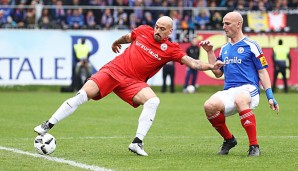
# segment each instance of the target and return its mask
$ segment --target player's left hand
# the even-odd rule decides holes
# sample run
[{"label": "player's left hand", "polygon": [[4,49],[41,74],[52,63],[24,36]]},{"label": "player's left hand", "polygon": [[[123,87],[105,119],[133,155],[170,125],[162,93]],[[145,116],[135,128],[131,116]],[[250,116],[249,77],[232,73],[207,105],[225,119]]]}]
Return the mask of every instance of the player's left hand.
[{"label": "player's left hand", "polygon": [[279,111],[279,106],[275,99],[271,99],[268,101],[271,109],[277,112],[278,115]]},{"label": "player's left hand", "polygon": [[214,64],[213,70],[216,70],[221,68],[221,67],[225,65],[225,63],[223,62],[218,60],[218,62],[217,60]]}]

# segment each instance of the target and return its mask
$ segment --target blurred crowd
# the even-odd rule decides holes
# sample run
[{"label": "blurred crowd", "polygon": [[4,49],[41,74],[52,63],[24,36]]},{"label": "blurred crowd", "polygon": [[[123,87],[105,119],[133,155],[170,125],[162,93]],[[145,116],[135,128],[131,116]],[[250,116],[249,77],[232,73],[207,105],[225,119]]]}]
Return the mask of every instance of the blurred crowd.
[{"label": "blurred crowd", "polygon": [[173,18],[174,22],[176,28],[191,30],[195,29],[202,30],[219,30],[222,26],[222,18],[224,14],[232,10],[255,11],[273,11],[297,9],[298,0],[0,0],[0,8],[2,15],[0,15],[0,28],[29,28],[52,29],[132,29],[142,24],[154,26],[156,19],[163,15],[167,15]]}]

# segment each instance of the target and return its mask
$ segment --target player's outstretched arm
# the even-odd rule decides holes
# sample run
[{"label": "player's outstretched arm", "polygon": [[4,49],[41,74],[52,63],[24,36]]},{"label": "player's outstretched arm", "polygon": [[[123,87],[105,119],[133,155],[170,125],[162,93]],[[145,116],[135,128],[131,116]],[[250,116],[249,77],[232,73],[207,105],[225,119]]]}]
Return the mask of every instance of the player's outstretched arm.
[{"label": "player's outstretched arm", "polygon": [[125,44],[130,43],[132,42],[131,35],[131,33],[129,33],[121,37],[115,41],[114,42],[112,45],[112,48],[113,52],[118,53],[119,53],[122,46],[121,45],[121,44]]},{"label": "player's outstretched arm", "polygon": [[258,71],[260,80],[261,80],[261,84],[263,85],[264,90],[265,90],[269,105],[271,109],[277,111],[278,114],[279,112],[279,106],[277,102],[274,97],[271,87],[271,83],[269,75],[266,69],[262,69]]},{"label": "player's outstretched arm", "polygon": [[217,70],[224,65],[224,63],[220,61],[218,61],[213,64],[206,63],[201,61],[202,60],[196,60],[186,55],[187,56],[182,57],[181,62],[191,68],[194,69],[202,71],[209,70]]}]

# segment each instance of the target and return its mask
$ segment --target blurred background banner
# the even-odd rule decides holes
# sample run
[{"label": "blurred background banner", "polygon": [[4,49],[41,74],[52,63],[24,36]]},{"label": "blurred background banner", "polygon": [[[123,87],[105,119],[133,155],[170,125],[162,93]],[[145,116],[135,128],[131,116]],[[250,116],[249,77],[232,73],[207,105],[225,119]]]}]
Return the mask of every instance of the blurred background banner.
[{"label": "blurred background banner", "polygon": [[[243,33],[259,43],[269,63],[268,72],[273,79],[272,47],[277,44],[278,40],[282,39],[285,45],[291,48],[290,53],[292,61],[291,71],[288,70],[288,84],[298,86],[297,58],[298,54],[297,40],[298,34],[298,4],[296,0],[280,1],[267,0],[255,1],[176,1],[116,1],[112,0],[106,1],[77,1],[62,0],[54,1],[29,0],[25,1],[7,0],[0,0],[0,86],[13,85],[71,85],[73,69],[75,62],[74,58],[73,45],[79,42],[80,38],[85,38],[87,43],[91,48],[90,62],[94,72],[118,55],[111,51],[112,42],[137,27],[144,24],[154,27],[156,20],[163,15],[170,16],[173,20],[173,31],[170,37],[171,41],[179,43],[186,50],[193,38],[200,40],[208,39],[212,41],[217,55],[220,47],[228,41],[222,29],[223,17],[229,12],[235,10],[239,11],[243,18]],[[222,79],[215,79],[211,71],[206,72],[200,72],[197,81],[198,85],[223,85]],[[186,71],[186,67],[176,63],[175,85],[183,85]],[[161,71],[147,81],[151,85],[162,85],[162,75]],[[201,50],[200,59],[207,62],[207,57],[205,52]],[[281,84],[280,78],[276,84]],[[128,45],[122,47],[123,51]]]},{"label": "blurred background banner", "polygon": [[[85,30],[78,31],[68,30],[70,31],[56,30],[1,30],[0,35],[1,39],[0,44],[0,85],[68,85],[71,83],[73,55],[73,45],[83,36],[87,38],[86,43],[89,44],[92,49],[90,60],[94,70],[97,70],[116,56],[111,49],[111,44],[121,36],[127,33],[127,31],[83,31]],[[124,50],[125,46],[121,49]]]},{"label": "blurred background banner", "polygon": [[268,21],[268,17],[267,13],[263,12],[248,12],[247,15],[248,27],[253,30],[258,31],[267,31],[269,30]]},{"label": "blurred background banner", "polygon": [[[283,39],[284,45],[290,47],[290,56],[292,60],[291,72],[288,68],[288,84],[291,86],[298,86],[298,34],[267,33],[267,34],[246,33],[245,35],[251,39],[259,43],[262,48],[265,57],[269,65],[268,69],[267,69],[271,79],[273,79],[274,72],[272,55],[273,53],[273,47],[277,44],[279,39]],[[219,56],[220,47],[227,42],[227,37],[226,39],[225,33],[203,33],[197,35],[200,41],[208,39],[213,43],[216,56]],[[205,71],[203,72],[199,72],[197,81],[199,85],[223,85],[223,78],[218,79],[214,77],[211,71]],[[175,83],[178,85],[183,85],[185,76],[185,71],[186,69],[184,65],[176,64],[176,68]],[[200,60],[208,62],[208,58],[206,53],[203,49],[200,52]],[[191,44],[189,43],[181,43],[180,46],[185,49]],[[277,85],[282,85],[282,80],[277,80]]]},{"label": "blurred background banner", "polygon": [[[80,37],[86,37],[86,42],[92,49],[90,60],[94,70],[98,70],[105,64],[114,58],[117,54],[112,52],[111,48],[112,42],[128,32],[125,30],[112,30],[108,31],[104,30],[99,31],[73,30],[1,30],[0,35],[1,39],[0,44],[0,85],[69,85],[71,82],[71,70],[73,59],[73,45],[78,42]],[[279,39],[283,40],[285,46],[291,47],[290,55],[292,60],[292,65],[288,80],[289,85],[298,85],[298,47],[297,40],[298,34],[277,34],[273,33],[269,34],[263,34],[249,33],[248,36],[259,43],[262,48],[269,65],[268,71],[272,79],[273,77],[272,48],[276,45]],[[196,32],[199,41],[207,39],[213,43],[216,55],[218,55],[221,46],[227,42],[226,35],[222,32],[206,32],[202,33]],[[203,85],[223,85],[222,79],[216,79],[210,71],[205,72],[199,72],[199,76],[197,80],[198,84]],[[176,85],[183,85],[185,76],[186,67],[176,63],[176,70],[175,81]],[[147,82],[151,85],[162,85],[162,80],[161,71]],[[206,62],[208,62],[206,53],[201,49],[200,59]],[[185,50],[191,44],[181,42],[180,45]],[[122,52],[129,45],[122,47]]]}]

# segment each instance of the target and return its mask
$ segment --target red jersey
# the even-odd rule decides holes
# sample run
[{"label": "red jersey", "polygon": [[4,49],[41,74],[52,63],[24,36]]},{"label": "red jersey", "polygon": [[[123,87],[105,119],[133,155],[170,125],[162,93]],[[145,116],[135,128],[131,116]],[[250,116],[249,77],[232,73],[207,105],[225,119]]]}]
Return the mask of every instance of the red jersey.
[{"label": "red jersey", "polygon": [[180,46],[176,43],[172,43],[167,39],[161,42],[156,42],[154,39],[154,31],[152,27],[144,25],[142,25],[132,31],[131,38],[133,41],[129,47],[121,54],[111,61],[102,68],[107,68],[113,73],[115,73],[111,75],[118,77],[115,79],[122,79],[117,76],[119,72],[129,77],[142,81],[146,81],[157,73],[161,69],[163,65],[170,61],[174,61],[181,63],[181,58],[187,54],[180,48]]}]

